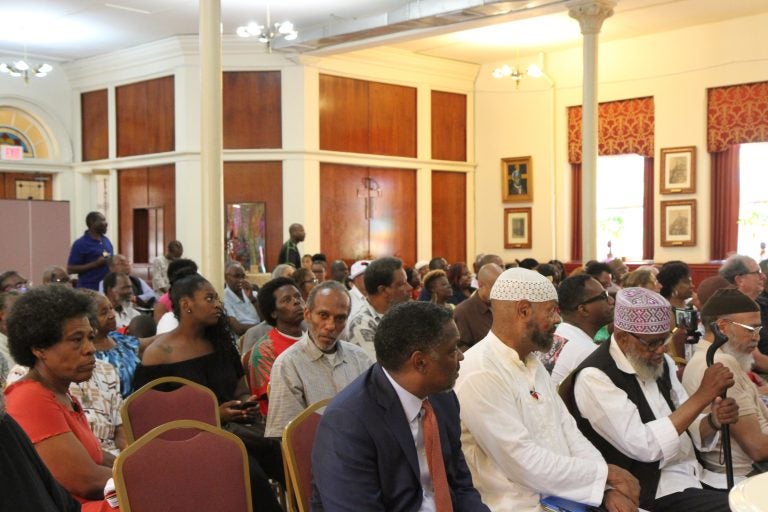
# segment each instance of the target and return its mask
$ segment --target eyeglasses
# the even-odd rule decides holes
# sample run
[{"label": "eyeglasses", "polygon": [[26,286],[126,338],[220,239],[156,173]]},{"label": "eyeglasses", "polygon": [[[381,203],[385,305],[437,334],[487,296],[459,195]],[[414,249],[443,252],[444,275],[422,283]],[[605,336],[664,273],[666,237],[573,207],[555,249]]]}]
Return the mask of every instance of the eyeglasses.
[{"label": "eyeglasses", "polygon": [[762,329],[762,326],[755,327],[743,324],[729,319],[724,319],[730,323],[736,325],[744,329],[750,333],[754,337],[759,335]]},{"label": "eyeglasses", "polygon": [[312,280],[308,280],[302,281],[302,285],[309,284],[318,284],[320,280],[316,279],[310,279]]},{"label": "eyeglasses", "polygon": [[70,278],[69,276],[66,276],[62,277],[53,277],[51,280],[52,283],[66,283],[70,282]]},{"label": "eyeglasses", "polygon": [[599,294],[589,298],[579,303],[579,305],[584,305],[603,300],[607,301],[609,299],[609,295],[607,290],[605,290]]},{"label": "eyeglasses", "polygon": [[667,336],[664,338],[653,340],[646,340],[632,333],[627,332],[630,336],[642,343],[649,352],[654,352],[660,348],[660,347],[668,345],[672,340],[672,336]]},{"label": "eyeglasses", "polygon": [[739,274],[739,276],[750,275],[754,275],[759,276],[763,274],[764,273],[760,270],[755,270],[757,271],[746,272]]}]

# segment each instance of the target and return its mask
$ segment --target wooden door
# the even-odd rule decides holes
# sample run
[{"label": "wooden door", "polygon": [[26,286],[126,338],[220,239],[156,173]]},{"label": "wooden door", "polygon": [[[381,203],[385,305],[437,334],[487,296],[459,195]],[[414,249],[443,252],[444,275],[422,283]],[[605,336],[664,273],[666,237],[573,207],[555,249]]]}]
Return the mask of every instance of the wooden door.
[{"label": "wooden door", "polygon": [[373,257],[392,256],[400,258],[409,266],[414,264],[416,259],[416,171],[411,169],[400,169],[370,168],[370,177],[374,183],[378,184],[381,196],[373,198],[373,206],[370,217],[370,252]]},{"label": "wooden door", "polygon": [[367,167],[321,163],[320,170],[321,251],[326,255],[329,261],[336,259],[355,260],[370,258],[370,254],[368,222],[366,218],[367,193],[366,182],[369,172]]},{"label": "wooden door", "polygon": [[354,260],[387,256],[398,256],[408,264],[414,264],[416,253],[416,175],[415,170],[375,168],[321,163],[321,250],[330,260],[337,259]]},{"label": "wooden door", "polygon": [[467,262],[466,245],[466,174],[457,172],[432,171],[432,257],[445,257],[450,263]]}]

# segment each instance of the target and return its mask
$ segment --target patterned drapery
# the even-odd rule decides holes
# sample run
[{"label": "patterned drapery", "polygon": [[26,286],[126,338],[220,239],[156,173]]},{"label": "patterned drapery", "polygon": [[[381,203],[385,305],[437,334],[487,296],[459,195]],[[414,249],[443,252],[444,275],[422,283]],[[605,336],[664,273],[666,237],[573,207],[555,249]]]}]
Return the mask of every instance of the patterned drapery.
[{"label": "patterned drapery", "polygon": [[[654,157],[654,104],[653,97],[646,97],[602,103],[598,104],[598,154],[603,156],[635,153],[645,157]],[[568,159],[571,164],[582,162],[582,110],[581,106],[568,107]]]},{"label": "patterned drapery", "polygon": [[711,206],[711,260],[724,260],[731,253],[736,251],[738,239],[738,222],[740,195],[739,172],[739,145],[726,146],[724,151],[715,152],[711,154]]},{"label": "patterned drapery", "polygon": [[707,149],[711,154],[727,150],[729,146],[736,144],[768,141],[768,82],[754,83],[712,88],[708,89],[707,126]]}]

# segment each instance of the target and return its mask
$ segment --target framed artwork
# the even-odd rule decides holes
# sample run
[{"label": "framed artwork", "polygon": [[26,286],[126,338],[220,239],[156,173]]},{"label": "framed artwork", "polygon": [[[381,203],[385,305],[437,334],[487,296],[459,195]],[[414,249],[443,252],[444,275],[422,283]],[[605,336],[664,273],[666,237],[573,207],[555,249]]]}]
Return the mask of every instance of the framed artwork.
[{"label": "framed artwork", "polygon": [[514,249],[528,249],[532,247],[531,230],[532,223],[531,218],[532,214],[532,210],[529,206],[528,208],[506,208],[504,211],[504,247]]},{"label": "framed artwork", "polygon": [[530,156],[525,157],[505,158],[501,159],[502,192],[502,202],[531,202],[533,199],[533,187],[532,160]]},{"label": "framed artwork", "polygon": [[239,261],[247,272],[265,272],[266,221],[265,216],[266,202],[254,202],[252,203],[235,203],[226,205],[225,234],[225,261]]},{"label": "framed artwork", "polygon": [[696,200],[683,200],[681,201],[663,201],[660,203],[661,211],[661,246],[669,247],[672,246],[696,246]]},{"label": "framed artwork", "polygon": [[660,169],[660,193],[664,194],[683,193],[695,193],[696,157],[696,146],[686,146],[688,147],[666,148],[662,148],[660,155],[661,160]]}]

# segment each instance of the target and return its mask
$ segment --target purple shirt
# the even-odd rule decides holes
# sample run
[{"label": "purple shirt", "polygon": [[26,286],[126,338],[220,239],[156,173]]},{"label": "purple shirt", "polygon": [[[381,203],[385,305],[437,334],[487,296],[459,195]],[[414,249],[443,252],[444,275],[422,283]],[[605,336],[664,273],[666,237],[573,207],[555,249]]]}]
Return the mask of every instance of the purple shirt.
[{"label": "purple shirt", "polygon": [[[92,262],[103,256],[109,256],[114,254],[112,245],[109,239],[103,234],[100,240],[94,239],[86,231],[83,236],[79,238],[73,243],[67,263],[69,265],[80,265]],[[109,272],[107,265],[105,265],[82,272],[78,274],[77,288],[88,288],[98,291],[98,286],[100,282]]]}]

